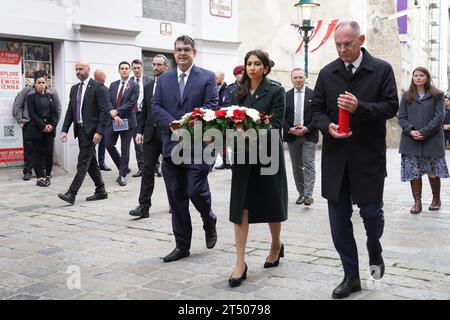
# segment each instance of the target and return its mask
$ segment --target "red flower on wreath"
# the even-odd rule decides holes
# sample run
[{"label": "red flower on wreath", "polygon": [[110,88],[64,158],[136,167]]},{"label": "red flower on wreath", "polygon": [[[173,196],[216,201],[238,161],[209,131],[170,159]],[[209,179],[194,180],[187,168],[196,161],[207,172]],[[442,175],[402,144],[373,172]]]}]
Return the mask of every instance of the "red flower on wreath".
[{"label": "red flower on wreath", "polygon": [[195,108],[193,112],[192,112],[190,116],[192,119],[203,120],[203,113],[201,109],[199,108]]},{"label": "red flower on wreath", "polygon": [[245,120],[246,116],[246,115],[245,111],[239,110],[234,110],[233,113],[233,117],[236,123],[237,122],[243,122]]},{"label": "red flower on wreath", "polygon": [[216,110],[215,112],[215,116],[218,118],[225,118],[227,113],[227,111],[225,110]]}]

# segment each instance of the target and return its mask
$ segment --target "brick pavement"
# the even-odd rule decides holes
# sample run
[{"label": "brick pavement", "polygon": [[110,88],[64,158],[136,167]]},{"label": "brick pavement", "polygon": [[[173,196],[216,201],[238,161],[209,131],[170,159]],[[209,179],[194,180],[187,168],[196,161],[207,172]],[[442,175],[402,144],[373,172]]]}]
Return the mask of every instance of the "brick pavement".
[{"label": "brick pavement", "polygon": [[[232,289],[228,287],[227,280],[234,266],[234,248],[233,225],[227,220],[231,171],[214,171],[210,176],[214,210],[218,217],[218,243],[213,250],[206,250],[200,216],[193,210],[192,215],[194,228],[191,257],[165,265],[160,258],[172,250],[174,245],[167,199],[162,179],[157,179],[150,219],[134,220],[127,213],[136,206],[140,180],[129,177],[127,186],[123,188],[115,184],[116,172],[104,174],[110,198],[105,201],[89,203],[84,200],[95,189],[89,178],[84,184],[74,206],[67,206],[56,196],[60,192],[65,191],[73,177],[73,173],[66,173],[57,167],[49,189],[38,188],[33,181],[21,181],[21,169],[0,169],[0,299],[174,299],[178,300],[205,299],[245,300],[274,299],[331,299],[331,291],[340,281],[343,275],[340,261],[332,244],[325,201],[320,196],[320,171],[319,167],[315,193],[316,203],[309,208],[295,205],[296,194],[288,154],[286,154],[289,183],[289,220],[283,224],[282,239],[285,245],[286,255],[278,268],[267,270],[262,267],[271,242],[268,225],[251,225],[248,241],[248,279],[242,286]],[[361,218],[356,211],[353,220],[360,256],[360,263],[363,291],[353,295],[350,299],[450,299],[450,218],[449,179],[442,181],[443,209],[437,212],[425,211],[416,217],[408,213],[412,203],[409,184],[399,182],[400,157],[395,149],[389,149],[388,154],[388,177],[385,190],[385,205],[386,227],[383,239],[386,274],[382,281],[368,281],[368,259],[365,247],[365,233]],[[431,200],[431,190],[425,180],[423,200],[426,208]],[[319,150],[316,162],[321,163]],[[77,270],[82,274],[78,283]]]}]

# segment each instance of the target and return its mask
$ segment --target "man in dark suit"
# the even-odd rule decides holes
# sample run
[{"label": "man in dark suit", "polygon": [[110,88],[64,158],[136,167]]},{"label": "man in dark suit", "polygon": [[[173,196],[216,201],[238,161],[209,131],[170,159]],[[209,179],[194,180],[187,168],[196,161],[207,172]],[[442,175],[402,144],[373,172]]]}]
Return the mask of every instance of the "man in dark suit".
[{"label": "man in dark suit", "polygon": [[[126,186],[127,182],[126,177],[129,172],[130,143],[133,137],[134,129],[137,127],[136,112],[135,108],[139,97],[139,86],[134,82],[129,79],[130,69],[130,64],[124,61],[119,64],[118,69],[121,79],[111,83],[109,90],[110,94],[110,100],[113,108],[112,115],[117,126],[122,126],[123,120],[128,119],[128,130],[114,131],[112,121],[105,130],[106,138],[106,147],[110,155],[119,171],[119,176],[116,181],[121,186]],[[121,141],[121,153],[118,152],[115,146],[120,135]]]},{"label": "man in dark suit", "polygon": [[176,241],[176,248],[169,254],[163,258],[164,262],[171,262],[189,256],[192,236],[192,227],[189,209],[189,200],[191,200],[195,207],[200,212],[203,222],[207,248],[212,249],[215,245],[217,240],[216,225],[217,219],[211,208],[211,195],[208,182],[209,165],[204,162],[200,164],[189,163],[175,164],[172,160],[172,151],[178,143],[171,140],[173,126],[185,113],[190,112],[199,107],[216,110],[218,103],[218,93],[215,81],[215,74],[192,64],[197,53],[194,40],[188,36],[182,36],[176,39],[174,52],[177,68],[164,74],[159,77],[152,103],[154,117],[157,125],[161,127],[160,133],[163,145],[163,163],[162,168],[170,205],[172,209],[172,226]]},{"label": "man in dark suit", "polygon": [[306,78],[303,69],[297,68],[291,72],[291,78],[294,88],[290,90],[286,93],[286,108],[283,137],[283,141],[287,142],[290,155],[295,183],[299,196],[296,202],[297,206],[303,204],[307,206],[313,204],[314,200],[312,196],[315,182],[315,152],[318,141],[318,132],[314,125],[311,116],[311,106],[313,91],[305,85]]},{"label": "man in dark suit", "polygon": [[144,164],[142,168],[142,172],[141,185],[139,197],[139,206],[135,209],[129,212],[130,215],[142,218],[148,218],[151,205],[151,198],[153,193],[155,181],[155,169],[162,151],[162,144],[159,131],[155,124],[154,118],[152,112],[152,103],[153,93],[156,87],[156,83],[159,76],[166,72],[169,66],[167,57],[163,55],[156,55],[153,60],[152,64],[153,72],[155,78],[148,83],[144,88],[144,99],[142,107],[142,121],[138,127],[136,138],[136,142],[143,145],[143,156]]},{"label": "man in dark suit", "polygon": [[[327,199],[333,242],[341,258],[345,275],[344,280],[333,292],[332,296],[337,299],[346,297],[352,292],[361,290],[357,247],[354,237],[351,219],[353,203],[357,204],[366,230],[370,269],[373,277],[378,280],[383,276],[385,268],[380,240],[384,229],[383,194],[385,178],[387,174],[386,165],[386,120],[395,116],[399,107],[395,77],[391,66],[386,62],[371,56],[362,46],[365,40],[358,23],[353,21],[343,21],[335,29],[334,38],[339,58],[326,66],[320,71],[315,88],[312,107],[313,118],[323,135],[322,160],[322,195]],[[349,112],[351,130],[347,133],[340,130],[338,120],[339,109]]]},{"label": "man in dark suit", "polygon": [[134,130],[133,135],[133,139],[138,167],[138,171],[132,177],[142,177],[142,169],[144,164],[143,153],[143,145],[136,142],[136,137],[138,130],[138,128],[145,119],[142,119],[142,112],[144,97],[144,86],[150,83],[150,78],[144,74],[143,63],[140,59],[136,59],[132,61],[131,65],[134,76],[129,79],[139,85],[139,96],[138,101],[136,107],[136,117],[138,126]]},{"label": "man in dark suit", "polygon": [[78,157],[77,172],[73,181],[69,188],[68,192],[58,194],[59,198],[73,205],[77,194],[82,184],[87,172],[94,182],[96,187],[95,194],[85,200],[92,201],[105,199],[108,197],[99,167],[95,155],[96,151],[95,148],[100,142],[104,135],[108,120],[110,109],[106,92],[99,82],[94,80],[89,77],[90,67],[87,62],[80,61],[75,64],[76,75],[80,82],[72,87],[70,93],[70,99],[64,122],[60,139],[63,143],[67,143],[67,133],[73,122],[75,138],[78,138],[80,151]]},{"label": "man in dark suit", "polygon": [[[98,159],[100,170],[105,171],[112,171],[112,169],[107,166],[105,162],[106,145],[105,140],[103,138],[98,146]],[[109,93],[108,89],[105,84],[106,80],[106,74],[103,70],[99,69],[98,69],[94,71],[94,79],[102,84],[102,87],[107,91],[108,97],[108,101],[110,104],[110,109],[113,109],[112,108],[109,97]]]}]

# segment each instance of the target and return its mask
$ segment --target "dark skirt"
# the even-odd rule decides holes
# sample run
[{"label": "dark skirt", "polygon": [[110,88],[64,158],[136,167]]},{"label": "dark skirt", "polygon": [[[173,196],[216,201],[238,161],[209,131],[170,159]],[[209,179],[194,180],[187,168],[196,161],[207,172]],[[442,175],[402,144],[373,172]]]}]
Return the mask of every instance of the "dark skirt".
[{"label": "dark skirt", "polygon": [[406,155],[402,154],[401,163],[401,180],[404,182],[419,179],[424,175],[428,175],[437,177],[442,178],[448,178],[449,174],[445,158],[445,156],[430,157],[416,156]]},{"label": "dark skirt", "polygon": [[232,177],[230,207],[230,221],[236,224],[241,224],[243,210],[247,209],[249,213],[249,223],[273,223],[286,221],[288,217],[288,193],[286,172],[283,149],[280,141],[280,146],[278,160],[278,169],[274,175],[262,175],[260,170],[271,165],[253,164],[233,164],[232,173]]}]

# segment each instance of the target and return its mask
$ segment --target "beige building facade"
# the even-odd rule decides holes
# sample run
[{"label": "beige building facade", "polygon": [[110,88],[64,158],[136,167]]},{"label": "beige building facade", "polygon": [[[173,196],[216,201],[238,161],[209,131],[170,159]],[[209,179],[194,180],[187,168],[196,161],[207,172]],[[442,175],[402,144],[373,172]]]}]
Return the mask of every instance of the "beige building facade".
[{"label": "beige building facade", "polygon": [[[332,32],[327,40],[327,31],[334,21],[354,20],[360,23],[362,31],[366,36],[365,48],[373,55],[389,62],[394,68],[399,94],[408,88],[410,83],[412,70],[419,65],[427,67],[432,73],[435,84],[443,90],[447,90],[448,84],[447,66],[449,46],[449,0],[407,0],[407,11],[398,9],[399,0],[371,0],[361,1],[339,0],[317,0],[320,5],[316,11],[314,25],[318,26],[320,19],[323,23],[310,43],[308,70],[309,74],[308,85],[313,88],[320,69],[337,57]],[[266,50],[276,64],[270,78],[281,82],[285,88],[291,88],[290,71],[295,67],[304,67],[304,50],[296,52],[302,40],[297,28],[292,25],[299,23],[294,0],[247,0],[239,2],[240,21],[239,22],[240,46],[238,56],[243,57],[247,51],[256,48]],[[388,145],[393,147],[398,145],[400,131],[395,118],[388,124]],[[407,20],[407,34],[400,34],[397,17],[403,15]]]}]

